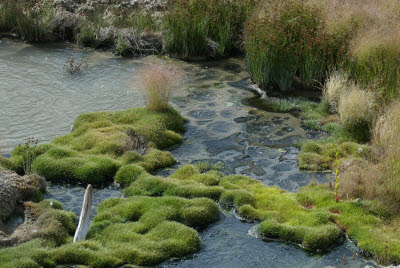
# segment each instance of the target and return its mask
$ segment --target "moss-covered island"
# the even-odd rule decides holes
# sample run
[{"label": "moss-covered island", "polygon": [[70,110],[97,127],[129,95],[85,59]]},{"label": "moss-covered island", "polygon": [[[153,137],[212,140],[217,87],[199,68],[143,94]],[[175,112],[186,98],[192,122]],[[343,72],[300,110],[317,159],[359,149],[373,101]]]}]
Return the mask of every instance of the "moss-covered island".
[{"label": "moss-covered island", "polygon": [[117,181],[123,183],[124,173],[130,172],[134,169],[141,169],[152,172],[160,168],[172,166],[176,161],[171,154],[160,150],[181,142],[182,138],[179,133],[183,133],[185,120],[174,108],[169,108],[165,111],[158,112],[145,108],[133,108],[128,110],[113,112],[99,112],[80,115],[75,121],[72,133],[64,136],[58,137],[49,143],[31,147],[25,144],[17,147],[13,150],[10,160],[2,158],[0,164],[21,174],[24,173],[24,164],[29,159],[32,163],[32,171],[51,181],[71,181],[77,183],[84,183],[99,184],[112,182],[117,172]]}]

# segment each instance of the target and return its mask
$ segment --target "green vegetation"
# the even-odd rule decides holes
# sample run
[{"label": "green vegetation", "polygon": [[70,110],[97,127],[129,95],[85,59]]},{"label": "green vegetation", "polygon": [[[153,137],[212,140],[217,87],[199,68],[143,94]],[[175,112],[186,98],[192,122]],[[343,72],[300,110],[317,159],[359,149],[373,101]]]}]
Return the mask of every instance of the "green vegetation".
[{"label": "green vegetation", "polygon": [[310,1],[291,0],[283,1],[262,1],[254,14],[247,20],[245,28],[247,66],[253,80],[262,88],[274,87],[286,92],[294,89],[293,84],[297,82],[295,89],[301,90],[297,83],[307,86],[315,86],[316,82],[323,83],[329,74],[336,70],[344,71],[349,77],[371,90],[382,99],[393,100],[399,95],[400,81],[400,54],[398,32],[400,23],[399,17],[395,15],[399,8],[399,1],[357,1],[344,5],[326,0]]},{"label": "green vegetation", "polygon": [[262,88],[270,86],[276,87],[285,92],[291,91],[295,77],[299,77],[302,83],[307,86],[312,86],[317,81],[323,81],[330,67],[335,65],[337,60],[341,58],[341,50],[342,44],[337,42],[334,36],[327,30],[320,11],[313,5],[302,1],[291,0],[287,1],[271,1],[260,4],[258,11],[247,21],[245,29],[246,39],[246,59],[248,70],[253,80]]},{"label": "green vegetation", "polygon": [[48,41],[54,39],[55,37],[53,33],[55,29],[52,23],[52,19],[54,18],[54,11],[46,1],[39,10],[30,9],[28,13],[24,11],[25,5],[24,1],[18,0],[16,1],[3,1],[0,8],[0,32],[5,33],[16,33],[21,36],[24,40],[32,42],[37,41]]},{"label": "green vegetation", "polygon": [[[132,181],[126,192],[127,198],[111,198],[101,203],[86,241],[70,244],[71,237],[63,235],[59,237],[53,232],[49,232],[17,247],[0,250],[0,261],[11,267],[20,263],[34,267],[53,267],[57,264],[82,264],[99,267],[116,267],[126,263],[141,265],[153,265],[172,257],[181,257],[199,250],[200,241],[196,229],[202,229],[219,219],[218,206],[211,198],[225,208],[233,208],[241,216],[251,221],[261,221],[258,230],[263,237],[298,243],[309,249],[324,249],[343,241],[343,229],[352,238],[356,240],[361,249],[379,258],[385,263],[398,262],[400,258],[397,249],[399,247],[396,220],[385,207],[374,201],[354,201],[343,198],[335,202],[335,191],[324,185],[310,185],[302,188],[295,194],[287,192],[277,187],[267,187],[259,181],[242,175],[236,175],[224,177],[215,169],[202,173],[197,166],[185,165],[168,178],[157,177],[137,168],[130,179],[126,172],[125,185]],[[68,223],[67,217],[57,215],[57,219],[63,227],[70,231],[74,230]],[[39,222],[46,222],[45,219],[54,219],[53,213],[62,206],[58,203],[54,203],[49,215]],[[49,200],[36,205],[38,211],[48,207]],[[28,245],[31,250],[25,251]]]},{"label": "green vegetation", "polygon": [[[232,1],[222,0],[180,0],[174,2],[173,6],[163,17],[165,49],[168,53],[177,55],[185,59],[196,56],[210,56],[210,51],[215,50],[213,53],[224,56],[230,54],[238,42],[243,24],[249,13],[258,1],[256,0],[236,0]],[[210,48],[208,38],[216,43],[215,48]]]},{"label": "green vegetation", "polygon": [[311,101],[304,98],[285,98],[287,99],[281,98],[283,99],[275,99],[271,101],[272,109],[278,112],[289,112],[300,111],[303,113],[304,119],[303,121],[305,126],[310,129],[323,129],[323,125],[322,123],[328,115],[327,109],[325,103],[320,104],[316,102]]},{"label": "green vegetation", "polygon": [[[335,149],[336,143],[327,141],[320,142],[312,141],[305,141],[301,146],[301,152],[298,157],[299,161],[299,167],[302,169],[315,171],[326,170],[333,170],[336,164],[335,165],[336,154]],[[344,142],[337,145],[338,156],[342,163],[342,161],[349,158],[356,159],[367,159],[371,156],[372,152],[371,146],[365,145],[361,145],[357,143],[351,142]]]},{"label": "green vegetation", "polygon": [[[70,134],[56,138],[50,143],[28,148],[26,145],[20,145],[13,150],[11,159],[2,161],[6,165],[20,174],[24,174],[24,160],[28,149],[33,171],[49,180],[65,180],[97,184],[112,181],[118,170],[125,165],[135,165],[137,169],[141,167],[149,172],[175,164],[175,160],[170,153],[157,150],[182,142],[182,138],[178,133],[184,132],[184,119],[172,108],[168,108],[162,112],[155,112],[146,108],[134,108],[128,110],[113,112],[101,112],[84,114],[79,116],[74,123],[74,131]],[[118,180],[123,183],[123,170],[118,173]],[[144,155],[139,154],[135,150],[146,150]]]},{"label": "green vegetation", "polygon": [[281,112],[288,112],[301,111],[303,116],[303,125],[309,129],[325,131],[329,136],[321,140],[305,140],[300,142],[301,152],[298,157],[299,161],[299,167],[306,170],[317,171],[332,170],[338,166],[334,163],[336,158],[335,145],[338,149],[340,163],[350,159],[367,160],[373,156],[372,147],[366,143],[370,141],[373,124],[376,119],[375,108],[376,103],[375,96],[371,92],[362,90],[359,86],[350,81],[344,74],[337,72],[330,76],[324,87],[323,98],[320,103],[315,102],[302,98],[272,99],[271,103],[274,110]]},{"label": "green vegetation", "polygon": [[[105,200],[100,206],[98,213],[90,230],[90,240],[71,244],[72,237],[68,236],[66,240],[60,240],[66,233],[62,227],[75,229],[74,223],[63,217],[59,214],[54,213],[54,209],[39,218],[38,222],[50,224],[44,231],[40,231],[36,239],[15,247],[0,250],[0,262],[7,267],[15,267],[19,265],[23,267],[53,267],[60,264],[85,264],[94,267],[117,267],[125,263],[132,263],[140,265],[150,265],[157,264],[168,258],[175,257],[181,257],[188,254],[193,253],[199,249],[200,241],[198,234],[193,228],[202,228],[215,221],[219,218],[219,211],[217,205],[209,199],[202,198],[190,200],[176,197],[134,197],[126,199],[118,198]],[[48,243],[48,240],[56,243]]]},{"label": "green vegetation", "polygon": [[[340,242],[342,238],[341,228],[346,230],[351,237],[355,239],[360,247],[378,258],[386,256],[385,263],[396,262],[400,259],[396,250],[398,241],[397,234],[390,238],[390,232],[394,229],[396,221],[390,216],[390,212],[377,201],[363,201],[355,202],[343,198],[335,203],[335,191],[324,185],[317,186],[311,185],[301,188],[297,194],[292,194],[275,187],[267,187],[257,180],[238,175],[222,177],[218,171],[212,170],[202,174],[196,166],[184,165],[177,172],[166,179],[145,174],[138,177],[125,192],[128,196],[144,195],[149,196],[181,196],[191,198],[205,196],[213,199],[226,208],[234,208],[243,217],[249,220],[262,221],[258,229],[261,235],[267,238],[277,238],[283,240],[302,244],[305,248],[316,249],[326,248]],[[355,149],[357,144],[347,143],[339,149],[342,153],[346,150]],[[382,247],[386,243],[390,248]]]}]

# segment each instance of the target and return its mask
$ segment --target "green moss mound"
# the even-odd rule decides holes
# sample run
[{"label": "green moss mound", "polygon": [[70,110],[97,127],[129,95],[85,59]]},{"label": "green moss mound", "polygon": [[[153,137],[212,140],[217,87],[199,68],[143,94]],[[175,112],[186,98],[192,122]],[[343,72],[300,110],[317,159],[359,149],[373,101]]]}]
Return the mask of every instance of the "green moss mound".
[{"label": "green moss mound", "polygon": [[310,249],[321,249],[329,247],[340,242],[343,234],[339,228],[331,221],[332,215],[328,213],[310,211],[297,202],[293,194],[274,187],[267,187],[257,180],[244,176],[237,175],[224,177],[217,171],[209,171],[202,174],[197,166],[189,165],[184,165],[167,179],[147,174],[139,176],[125,191],[126,196],[178,196],[188,198],[208,197],[218,202],[225,208],[233,208],[243,217],[251,221],[257,220],[262,222],[258,231],[264,236],[270,238],[276,238],[291,242],[299,243]]},{"label": "green moss mound", "polygon": [[[173,257],[181,257],[196,252],[200,246],[199,236],[194,228],[203,228],[219,219],[219,208],[212,200],[206,198],[190,199],[192,200],[177,197],[154,197],[138,196],[125,199],[121,198],[108,199],[99,206],[98,213],[89,232],[88,240],[75,243],[67,243],[73,238],[67,235],[68,239],[64,241],[59,241],[60,234],[75,230],[74,222],[69,220],[67,214],[57,214],[55,209],[51,209],[40,216],[38,221],[48,224],[44,230],[43,234],[38,234],[38,238],[13,248],[9,248],[0,250],[0,262],[7,267],[53,267],[64,264],[72,265],[77,264],[89,265],[93,267],[118,267],[127,263],[141,265],[153,265]],[[49,203],[47,200],[36,207],[39,211],[46,210]],[[54,227],[56,219],[59,223],[58,230]],[[59,207],[58,203],[52,206]]]},{"label": "green moss mound", "polygon": [[[324,185],[317,186],[311,185],[300,189],[298,193],[293,194],[276,187],[267,187],[257,180],[245,176],[237,175],[224,177],[217,171],[213,170],[202,174],[198,166],[184,165],[174,174],[167,178],[163,178],[150,175],[142,175],[126,189],[126,194],[130,196],[182,196],[191,198],[203,195],[212,198],[225,208],[234,208],[240,216],[250,221],[261,221],[257,231],[265,238],[272,238],[295,243],[309,249],[327,249],[343,241],[344,234],[343,230],[356,240],[361,248],[367,252],[379,257],[390,253],[390,261],[395,262],[400,260],[396,254],[398,237],[396,231],[394,237],[390,237],[389,230],[393,231],[396,225],[395,220],[389,217],[389,213],[376,203],[370,202],[335,201],[334,192]],[[343,143],[340,149],[341,155],[357,151],[359,154],[359,145],[352,143]],[[310,144],[309,149],[321,153],[324,149],[315,144]],[[389,243],[394,246],[389,250],[379,244]],[[210,177],[215,178],[212,182],[208,179],[199,179]],[[380,231],[383,231],[383,236],[379,237]]]},{"label": "green moss mound", "polygon": [[384,264],[400,263],[400,233],[398,228],[399,224],[399,219],[390,215],[385,207],[373,201],[361,201],[355,202],[342,200],[338,202],[334,202],[334,191],[332,191],[325,185],[310,185],[300,189],[296,196],[298,202],[303,203],[306,199],[309,206],[311,205],[314,211],[319,211],[323,210],[331,214],[335,223],[347,232],[350,237],[356,240],[359,247],[366,252],[373,255],[374,258]]},{"label": "green moss mound", "polygon": [[84,264],[96,267],[113,267],[127,263],[142,265],[150,265],[157,264],[170,257],[180,257],[198,251],[200,244],[200,239],[194,228],[201,228],[219,219],[219,211],[217,205],[210,200],[204,198],[191,200],[175,197],[157,197],[157,198],[138,196],[126,199],[118,198],[109,199],[101,203],[89,233],[90,240],[73,244],[68,244],[48,253],[45,257],[51,259],[58,264]]},{"label": "green moss mound", "polygon": [[[1,159],[1,165],[12,169],[21,174],[24,172],[24,163],[31,160],[33,171],[49,180],[64,180],[96,184],[111,182],[119,169],[126,165],[134,164],[141,167],[147,171],[152,172],[160,168],[171,166],[176,162],[170,153],[158,150],[182,142],[182,138],[179,133],[183,132],[185,120],[177,111],[170,107],[166,111],[157,112],[144,108],[136,108],[115,112],[101,112],[82,114],[75,120],[73,133],[55,139],[50,143],[29,148],[30,155],[26,154],[27,148],[25,144],[15,148],[9,161]],[[123,179],[123,170],[118,177],[121,183],[126,183]],[[143,156],[136,151],[146,151]]]},{"label": "green moss mound", "polygon": [[198,167],[191,165],[184,165],[174,174],[166,179],[161,177],[153,176],[149,174],[144,174],[134,181],[130,186],[125,189],[125,195],[128,196],[140,195],[153,196],[178,196],[188,198],[206,197],[218,201],[223,191],[223,188],[218,186],[219,180],[221,176],[218,172],[212,171],[205,173],[200,173]]}]

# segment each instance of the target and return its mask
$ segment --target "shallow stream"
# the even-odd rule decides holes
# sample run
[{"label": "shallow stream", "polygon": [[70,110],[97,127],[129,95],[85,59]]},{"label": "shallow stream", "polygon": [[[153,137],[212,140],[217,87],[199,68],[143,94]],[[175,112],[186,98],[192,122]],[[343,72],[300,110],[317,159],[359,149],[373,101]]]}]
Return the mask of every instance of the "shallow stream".
[{"label": "shallow stream", "polygon": [[[181,164],[207,161],[212,164],[219,164],[225,174],[245,174],[258,179],[267,185],[277,185],[288,191],[294,191],[313,180],[325,182],[325,174],[303,172],[299,171],[296,159],[298,150],[294,145],[297,141],[312,134],[301,128],[301,119],[294,115],[262,111],[247,105],[255,96],[250,89],[243,58],[233,58],[216,62],[188,63],[153,56],[135,59],[123,59],[108,53],[85,50],[67,44],[57,44],[34,46],[7,39],[0,39],[0,149],[8,155],[14,147],[32,137],[38,138],[40,142],[51,141],[54,137],[69,133],[74,120],[80,113],[104,110],[119,110],[144,105],[144,100],[137,87],[135,76],[142,66],[150,61],[169,62],[184,71],[185,77],[181,86],[177,89],[171,102],[189,121],[183,144],[169,150],[179,162],[175,167],[158,172],[165,175],[169,174]],[[199,252],[182,260],[171,260],[158,267],[323,267],[327,266],[342,267],[364,267],[369,262],[358,256],[361,252],[349,240],[326,253],[309,253],[296,245],[281,243],[277,241],[264,241],[254,236],[254,223],[241,222],[232,212],[223,211],[219,221],[201,233],[202,245]],[[57,199],[64,203],[65,208],[79,215],[85,189],[78,186],[50,184],[47,197]],[[122,196],[121,190],[115,184],[103,189],[94,189],[94,208],[105,198]],[[84,59],[89,67],[76,76],[65,72],[64,65],[71,56],[77,60]]]}]

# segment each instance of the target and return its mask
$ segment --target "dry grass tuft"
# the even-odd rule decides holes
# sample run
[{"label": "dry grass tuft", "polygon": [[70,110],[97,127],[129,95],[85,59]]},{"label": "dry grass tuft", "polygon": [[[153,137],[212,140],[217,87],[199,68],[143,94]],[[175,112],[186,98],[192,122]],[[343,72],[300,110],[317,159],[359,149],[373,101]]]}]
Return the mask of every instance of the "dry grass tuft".
[{"label": "dry grass tuft", "polygon": [[368,91],[360,89],[357,85],[353,85],[350,89],[346,91],[340,96],[338,110],[340,117],[341,122],[350,135],[359,142],[369,142],[372,124],[374,118],[375,106],[375,99],[374,94]]},{"label": "dry grass tuft", "polygon": [[340,72],[334,72],[328,79],[325,85],[323,90],[324,92],[324,98],[325,100],[329,105],[330,112],[334,113],[338,111],[339,102],[340,96],[348,90],[349,86],[353,86],[349,81],[347,76],[344,74]]},{"label": "dry grass tuft", "polygon": [[145,96],[148,108],[155,111],[160,111],[164,110],[168,108],[169,100],[171,96],[173,89],[177,87],[181,81],[182,75],[179,71],[168,66],[151,64],[146,67],[141,71],[139,75],[140,87]]}]

